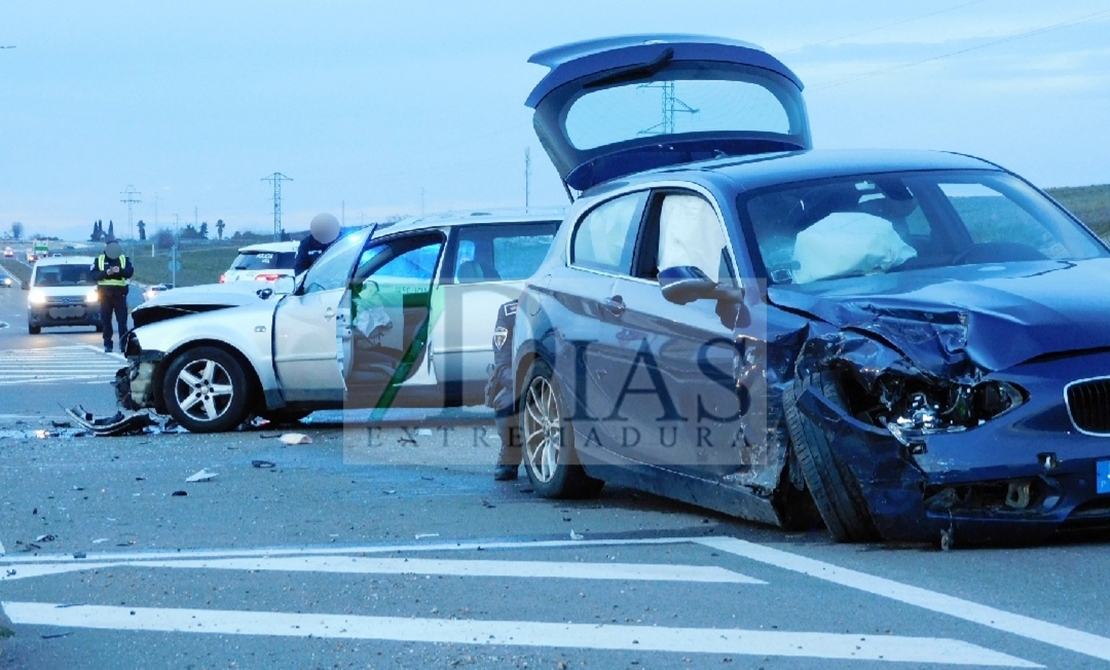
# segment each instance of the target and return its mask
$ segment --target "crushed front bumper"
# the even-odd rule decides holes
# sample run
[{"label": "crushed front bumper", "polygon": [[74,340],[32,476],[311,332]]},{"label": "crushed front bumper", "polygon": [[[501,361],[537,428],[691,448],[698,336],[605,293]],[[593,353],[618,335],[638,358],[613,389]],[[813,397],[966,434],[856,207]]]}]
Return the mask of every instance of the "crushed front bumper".
[{"label": "crushed front bumper", "polygon": [[1042,542],[1060,530],[1110,527],[1110,493],[1099,491],[1098,469],[1110,461],[1110,439],[1064,431],[1049,435],[1028,430],[1028,422],[1014,421],[991,422],[965,432],[930,435],[914,448],[906,447],[885,430],[855,419],[810,388],[797,401],[802,412],[832,436],[832,448],[858,481],[877,532],[886,540],[945,542],[964,544],[1025,544]]}]

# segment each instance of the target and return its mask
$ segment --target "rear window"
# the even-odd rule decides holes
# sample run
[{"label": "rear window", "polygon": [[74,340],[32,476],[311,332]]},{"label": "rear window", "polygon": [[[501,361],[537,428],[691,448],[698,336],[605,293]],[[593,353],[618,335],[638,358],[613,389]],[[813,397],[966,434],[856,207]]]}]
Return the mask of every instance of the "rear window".
[{"label": "rear window", "polygon": [[568,138],[576,148],[586,150],[644,136],[726,132],[762,132],[784,135],[802,133],[806,115],[776,78],[762,75],[757,68],[734,68],[732,72],[722,64],[720,68],[709,70],[688,66],[668,68],[651,81],[637,80],[626,85],[589,89],[572,103],[566,115],[565,126]]},{"label": "rear window", "polygon": [[249,270],[247,271],[278,269],[293,269],[295,260],[295,252],[243,252],[234,260],[231,270]]},{"label": "rear window", "polygon": [[82,264],[41,266],[36,269],[32,285],[39,286],[70,286],[95,285],[95,281],[90,278],[90,267]]}]

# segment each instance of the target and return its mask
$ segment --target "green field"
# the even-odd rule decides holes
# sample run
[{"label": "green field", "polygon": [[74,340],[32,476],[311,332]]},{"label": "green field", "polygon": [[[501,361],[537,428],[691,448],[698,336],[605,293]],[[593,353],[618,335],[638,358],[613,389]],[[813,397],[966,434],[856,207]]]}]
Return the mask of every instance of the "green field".
[{"label": "green field", "polygon": [[[177,286],[187,286],[216,283],[222,273],[228,269],[237,255],[238,243],[234,244],[212,242],[208,244],[182,248],[180,256],[181,269],[177,273]],[[150,256],[149,248],[140,253],[137,248],[132,258],[135,268],[134,281],[145,284],[172,283],[172,273],[169,267],[170,258],[167,251],[159,251],[157,256]]]},{"label": "green field", "polygon": [[[187,286],[218,282],[221,274],[229,268],[240,246],[255,243],[261,240],[226,240],[222,241],[198,241],[186,242],[181,253],[181,269],[177,274],[177,286]],[[1078,187],[1066,187],[1047,189],[1048,194],[1073,213],[1105,241],[1110,242],[1110,184]],[[152,257],[150,246],[136,246],[130,255],[135,265],[134,281],[143,284],[171,283],[168,252],[159,249]],[[0,264],[21,281],[29,279],[30,269],[15,259],[0,259]],[[21,250],[27,243],[23,242],[18,246]]]},{"label": "green field", "polygon": [[1080,187],[1066,187],[1050,189],[1045,189],[1047,193],[1075,215],[1104,240],[1110,241],[1110,185],[1095,185]]}]

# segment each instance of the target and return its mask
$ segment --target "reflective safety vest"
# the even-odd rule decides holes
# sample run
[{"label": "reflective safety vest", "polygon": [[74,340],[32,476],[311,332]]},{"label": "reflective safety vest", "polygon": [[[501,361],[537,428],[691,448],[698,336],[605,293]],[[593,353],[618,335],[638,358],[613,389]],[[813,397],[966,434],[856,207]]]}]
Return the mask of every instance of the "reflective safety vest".
[{"label": "reflective safety vest", "polygon": [[[128,280],[122,277],[114,278],[105,277],[98,281],[98,285],[103,286],[113,286],[124,287],[128,286]],[[97,259],[98,270],[104,273],[107,258],[102,253]],[[119,258],[120,266],[121,270],[125,268],[127,264],[126,256],[121,254]]]}]

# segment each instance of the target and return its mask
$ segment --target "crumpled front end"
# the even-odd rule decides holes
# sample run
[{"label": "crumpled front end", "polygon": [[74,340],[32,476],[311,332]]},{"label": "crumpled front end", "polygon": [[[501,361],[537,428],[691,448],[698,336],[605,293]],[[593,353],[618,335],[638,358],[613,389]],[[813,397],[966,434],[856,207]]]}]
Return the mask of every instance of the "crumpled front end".
[{"label": "crumpled front end", "polygon": [[159,411],[164,411],[156,390],[157,386],[156,382],[158,369],[164,358],[164,353],[160,351],[143,350],[134,331],[130,331],[127,336],[124,345],[124,352],[128,360],[128,367],[118,370],[114,383],[117,405],[123,410],[153,409]]},{"label": "crumpled front end", "polygon": [[1084,411],[1091,416],[1110,416],[1110,396],[1097,391],[1087,394],[1084,408],[1069,407],[1068,389],[1091,375],[1110,375],[1110,350],[1048,355],[1001,370],[988,370],[969,349],[968,316],[957,312],[877,313],[879,317],[863,326],[814,334],[805,342],[796,365],[796,385],[819,369],[836,374],[842,398],[830,398],[813,385],[802,390],[797,399],[798,410],[827,435],[829,448],[859,486],[867,519],[883,539],[969,544],[1039,542],[1061,529],[1110,526],[1110,432],[1096,433],[1077,424],[1074,413]]}]

